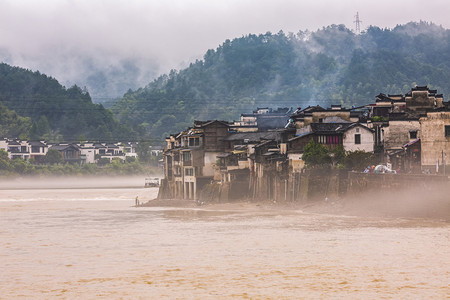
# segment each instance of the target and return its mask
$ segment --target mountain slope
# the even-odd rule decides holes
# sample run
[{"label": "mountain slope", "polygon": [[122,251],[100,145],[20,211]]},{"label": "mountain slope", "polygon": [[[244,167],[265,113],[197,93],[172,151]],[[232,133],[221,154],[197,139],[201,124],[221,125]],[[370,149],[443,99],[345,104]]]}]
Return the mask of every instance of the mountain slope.
[{"label": "mountain slope", "polygon": [[[4,135],[22,135],[32,139],[46,138],[50,140],[75,140],[82,138],[106,140],[110,139],[129,138],[133,136],[133,132],[116,121],[112,113],[101,105],[93,104],[89,94],[76,86],[67,89],[59,84],[57,80],[42,74],[2,63],[0,67],[0,104],[24,117],[28,117],[31,127],[13,128],[9,129]],[[11,116],[11,112],[5,111],[1,116]]]},{"label": "mountain slope", "polygon": [[293,107],[315,104],[328,105],[332,103],[341,103],[348,106],[368,103],[379,93],[406,93],[414,84],[429,85],[448,96],[450,89],[450,31],[429,23],[407,23],[392,29],[371,28],[358,36],[342,25],[333,25],[314,32],[301,32],[287,35],[282,32],[275,34],[250,35],[226,41],[215,50],[208,50],[203,58],[181,71],[172,70],[169,74],[160,77],[145,87],[125,94],[111,109],[123,123],[145,128],[154,135],[162,136],[189,126],[194,119],[210,119],[214,118],[230,120],[238,118],[239,113],[251,110],[258,106]]}]

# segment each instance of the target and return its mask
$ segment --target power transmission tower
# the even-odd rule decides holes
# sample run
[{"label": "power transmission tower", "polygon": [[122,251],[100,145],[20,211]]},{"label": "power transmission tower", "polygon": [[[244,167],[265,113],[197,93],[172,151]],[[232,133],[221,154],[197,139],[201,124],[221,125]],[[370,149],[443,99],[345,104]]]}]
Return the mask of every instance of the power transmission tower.
[{"label": "power transmission tower", "polygon": [[357,15],[356,13],[354,24],[355,22],[355,32],[356,34],[360,34],[361,32],[360,25],[362,22],[359,18],[359,12],[357,12]]}]

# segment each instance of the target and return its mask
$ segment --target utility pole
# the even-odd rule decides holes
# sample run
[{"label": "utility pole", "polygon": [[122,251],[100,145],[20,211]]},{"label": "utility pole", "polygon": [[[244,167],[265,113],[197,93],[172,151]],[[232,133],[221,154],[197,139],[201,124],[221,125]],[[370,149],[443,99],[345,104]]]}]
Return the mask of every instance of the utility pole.
[{"label": "utility pole", "polygon": [[361,32],[360,25],[362,22],[359,18],[359,12],[357,12],[357,15],[356,13],[354,24],[355,22],[355,32],[356,34],[360,34]]}]

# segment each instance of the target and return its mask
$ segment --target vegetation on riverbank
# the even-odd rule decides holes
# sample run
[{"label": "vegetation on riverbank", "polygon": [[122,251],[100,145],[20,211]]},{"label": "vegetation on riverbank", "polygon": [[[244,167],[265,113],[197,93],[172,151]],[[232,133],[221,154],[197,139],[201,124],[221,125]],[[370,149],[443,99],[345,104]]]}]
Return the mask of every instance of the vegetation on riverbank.
[{"label": "vegetation on riverbank", "polygon": [[9,159],[6,152],[0,149],[0,177],[8,177],[28,175],[46,176],[53,175],[64,175],[72,176],[95,175],[138,175],[159,174],[161,171],[157,164],[157,160],[152,160],[146,163],[144,163],[138,160],[121,162],[123,161],[114,159],[110,162],[106,162],[103,164],[86,164],[82,165],[65,163],[56,163],[38,164],[33,162],[33,160],[28,161],[28,162],[22,159]]}]

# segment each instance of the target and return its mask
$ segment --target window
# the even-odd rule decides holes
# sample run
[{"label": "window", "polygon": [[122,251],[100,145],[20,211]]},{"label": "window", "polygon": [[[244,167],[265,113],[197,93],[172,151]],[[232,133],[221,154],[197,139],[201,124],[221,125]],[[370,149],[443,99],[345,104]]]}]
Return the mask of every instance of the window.
[{"label": "window", "polygon": [[360,129],[361,128],[356,128],[356,132],[359,133]]},{"label": "window", "polygon": [[38,146],[33,146],[31,147],[32,153],[40,153],[40,147]]},{"label": "window", "polygon": [[194,174],[194,169],[192,168],[186,168],[185,171],[185,176],[193,176]]},{"label": "window", "polygon": [[355,144],[361,144],[361,134],[355,134]]},{"label": "window", "polygon": [[326,144],[339,144],[339,136],[327,136],[327,140]]},{"label": "window", "polygon": [[200,144],[200,138],[198,137],[192,137],[194,138],[189,138],[189,146],[199,146]]},{"label": "window", "polygon": [[326,136],[322,135],[319,135],[318,138],[318,143],[321,144],[326,144]]},{"label": "window", "polygon": [[412,131],[408,132],[410,133],[410,139],[417,139],[417,130]]},{"label": "window", "polygon": [[183,152],[183,162],[191,161],[191,152]]},{"label": "window", "polygon": [[450,137],[450,125],[445,125],[445,135],[446,137]]}]

